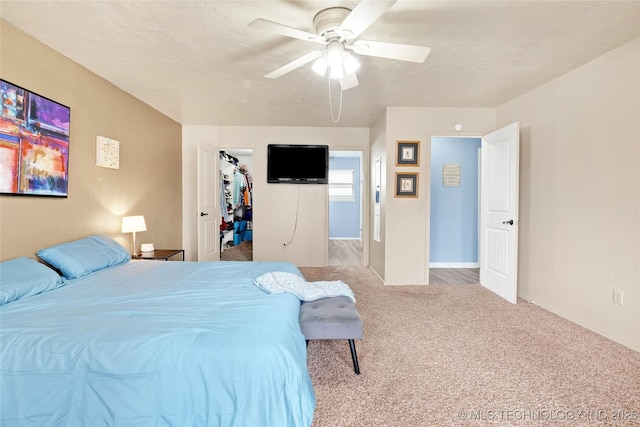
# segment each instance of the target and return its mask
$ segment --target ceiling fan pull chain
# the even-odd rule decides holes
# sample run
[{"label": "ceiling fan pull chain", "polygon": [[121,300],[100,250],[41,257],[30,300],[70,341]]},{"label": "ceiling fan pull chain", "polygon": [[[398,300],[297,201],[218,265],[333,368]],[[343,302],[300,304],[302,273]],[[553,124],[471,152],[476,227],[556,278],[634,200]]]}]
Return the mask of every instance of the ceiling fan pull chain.
[{"label": "ceiling fan pull chain", "polygon": [[335,119],[332,102],[331,81],[331,77],[330,79],[327,72],[327,76],[329,95],[329,99],[331,115],[332,121],[337,124],[339,121],[341,116],[343,93],[342,88],[340,88],[340,97],[338,113],[338,117],[336,118]]}]

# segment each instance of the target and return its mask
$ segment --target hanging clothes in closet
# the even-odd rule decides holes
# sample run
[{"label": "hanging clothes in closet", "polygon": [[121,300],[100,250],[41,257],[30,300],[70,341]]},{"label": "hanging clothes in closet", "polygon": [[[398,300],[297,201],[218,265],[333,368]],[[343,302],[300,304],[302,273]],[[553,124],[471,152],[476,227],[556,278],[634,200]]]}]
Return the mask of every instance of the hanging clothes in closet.
[{"label": "hanging clothes in closet", "polygon": [[245,186],[242,192],[243,194],[243,201],[245,208],[243,219],[248,221],[252,221],[252,180],[251,176],[248,171],[246,165],[239,165],[239,171],[243,176],[245,180]]},{"label": "hanging clothes in closet", "polygon": [[220,230],[220,244],[221,252],[228,243],[233,244],[234,217],[233,196],[233,178],[234,174],[237,169],[238,159],[230,155],[224,151],[219,151],[219,173],[220,213],[221,217]]},{"label": "hanging clothes in closet", "polygon": [[223,223],[229,222],[233,219],[229,213],[227,208],[226,189],[227,184],[229,181],[225,177],[225,175],[222,170],[223,169],[219,169],[219,192],[220,204],[219,202],[221,218]]},{"label": "hanging clothes in closet", "polygon": [[234,212],[234,244],[237,245],[246,240],[252,240],[252,200],[251,193],[252,181],[247,169],[246,165],[240,165],[234,177],[234,203],[238,206]]},{"label": "hanging clothes in closet", "polygon": [[237,209],[244,205],[244,199],[243,192],[247,185],[246,177],[236,168],[234,172],[233,179],[233,205],[234,209]]}]

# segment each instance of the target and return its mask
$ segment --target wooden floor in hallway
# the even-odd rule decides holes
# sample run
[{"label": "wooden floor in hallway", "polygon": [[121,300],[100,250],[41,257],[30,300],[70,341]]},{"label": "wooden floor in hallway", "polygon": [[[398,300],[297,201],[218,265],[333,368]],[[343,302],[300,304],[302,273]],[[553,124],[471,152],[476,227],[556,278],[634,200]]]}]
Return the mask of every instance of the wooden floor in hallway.
[{"label": "wooden floor in hallway", "polygon": [[363,262],[363,251],[362,240],[358,239],[330,239],[328,249],[329,256],[328,265],[333,266],[361,266]]},{"label": "wooden floor in hallway", "polygon": [[479,268],[429,268],[429,284],[475,284],[479,283]]}]

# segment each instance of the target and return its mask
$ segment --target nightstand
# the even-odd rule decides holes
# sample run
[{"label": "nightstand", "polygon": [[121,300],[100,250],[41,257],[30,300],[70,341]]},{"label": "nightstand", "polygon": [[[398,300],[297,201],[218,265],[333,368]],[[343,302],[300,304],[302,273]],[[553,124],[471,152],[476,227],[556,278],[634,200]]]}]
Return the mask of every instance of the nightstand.
[{"label": "nightstand", "polygon": [[148,252],[140,252],[134,255],[132,255],[132,259],[147,260],[161,260],[168,261],[172,257],[181,254],[182,256],[182,261],[185,261],[185,251],[182,249],[155,249],[154,251]]}]

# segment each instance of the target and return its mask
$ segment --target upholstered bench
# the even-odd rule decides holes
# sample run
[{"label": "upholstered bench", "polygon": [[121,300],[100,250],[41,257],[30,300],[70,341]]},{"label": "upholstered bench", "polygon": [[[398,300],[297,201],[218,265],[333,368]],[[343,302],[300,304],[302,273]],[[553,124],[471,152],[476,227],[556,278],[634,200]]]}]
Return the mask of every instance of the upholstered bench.
[{"label": "upholstered bench", "polygon": [[302,303],[300,309],[299,321],[302,332],[308,344],[309,340],[342,339],[348,340],[350,347],[355,373],[360,374],[354,339],[362,339],[363,333],[363,324],[353,302],[349,297],[343,296],[331,297]]}]

